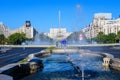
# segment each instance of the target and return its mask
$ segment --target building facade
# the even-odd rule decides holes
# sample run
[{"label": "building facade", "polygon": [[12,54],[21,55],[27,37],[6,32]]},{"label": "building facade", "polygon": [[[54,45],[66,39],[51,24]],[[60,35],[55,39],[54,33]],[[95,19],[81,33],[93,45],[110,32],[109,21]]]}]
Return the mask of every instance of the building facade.
[{"label": "building facade", "polygon": [[25,33],[26,37],[29,38],[33,38],[34,36],[34,29],[31,25],[30,21],[26,21],[24,25],[21,27],[15,30],[13,30],[12,29],[11,34],[16,33]]},{"label": "building facade", "polygon": [[10,30],[2,23],[0,23],[0,34],[4,34],[6,38],[12,34],[17,33],[25,33],[26,37],[29,38],[34,38],[35,30],[31,25],[30,21],[26,21],[24,25],[23,26],[19,28],[14,30]]},{"label": "building facade", "polygon": [[10,31],[7,26],[5,26],[1,21],[0,24],[0,34],[4,34],[4,35],[7,39],[8,35],[9,37]]},{"label": "building facade", "polygon": [[60,41],[67,38],[71,33],[69,32],[67,32],[66,28],[50,28],[50,33],[48,33],[44,34],[51,38],[57,41]]},{"label": "building facade", "polygon": [[113,33],[117,34],[118,31],[120,31],[120,18],[114,19],[112,19],[112,14],[110,13],[96,13],[94,16],[94,17],[93,21],[89,24],[89,26],[84,29],[83,28],[83,32],[84,32],[87,39],[91,39],[95,37],[96,37],[99,32],[102,32],[107,35],[111,33]]}]

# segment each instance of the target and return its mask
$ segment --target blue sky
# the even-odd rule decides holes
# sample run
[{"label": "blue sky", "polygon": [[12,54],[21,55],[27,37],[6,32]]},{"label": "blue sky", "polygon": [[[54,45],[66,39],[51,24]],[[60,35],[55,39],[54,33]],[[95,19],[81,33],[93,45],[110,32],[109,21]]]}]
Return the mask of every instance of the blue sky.
[{"label": "blue sky", "polygon": [[0,0],[0,21],[2,22],[11,29],[15,29],[20,27],[24,24],[26,20],[30,20],[33,27],[39,31],[40,32],[49,32],[50,27],[51,28],[55,28],[58,27],[58,10],[62,11],[61,12],[61,18],[60,27],[66,27],[67,29],[67,31],[74,31],[79,30],[86,27],[92,21],[94,13],[99,13],[105,12],[112,13],[113,17],[114,18],[115,18],[119,17],[120,13],[120,5],[119,7],[120,0]]}]

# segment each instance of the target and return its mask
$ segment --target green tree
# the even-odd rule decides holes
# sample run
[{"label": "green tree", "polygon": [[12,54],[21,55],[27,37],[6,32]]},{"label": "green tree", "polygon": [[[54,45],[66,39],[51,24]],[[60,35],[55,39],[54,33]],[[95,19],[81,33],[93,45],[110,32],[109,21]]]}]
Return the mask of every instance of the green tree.
[{"label": "green tree", "polygon": [[116,43],[116,36],[118,36],[114,33],[111,33],[107,35],[107,38],[106,43]]},{"label": "green tree", "polygon": [[118,31],[117,34],[116,41],[119,42],[120,40],[120,31]]},{"label": "green tree", "polygon": [[11,44],[16,44],[14,45],[20,44],[26,40],[25,34],[23,33],[15,33],[11,35],[8,37],[8,43]]},{"label": "green tree", "polygon": [[94,39],[99,43],[105,43],[106,39],[106,35],[102,32],[99,32],[96,38]]},{"label": "green tree", "polygon": [[0,34],[0,44],[4,44],[5,38],[4,34]]}]

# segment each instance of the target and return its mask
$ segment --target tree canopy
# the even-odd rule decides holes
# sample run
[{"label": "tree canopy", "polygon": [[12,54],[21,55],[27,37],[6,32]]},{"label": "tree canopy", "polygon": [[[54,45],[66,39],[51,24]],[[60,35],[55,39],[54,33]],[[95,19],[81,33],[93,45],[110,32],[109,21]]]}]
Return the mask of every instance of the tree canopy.
[{"label": "tree canopy", "polygon": [[119,43],[120,41],[120,31],[118,31],[117,34],[116,38],[116,42]]},{"label": "tree canopy", "polygon": [[[111,33],[107,35],[106,36],[103,32],[99,32],[96,38],[95,37],[95,41],[97,41],[99,43],[116,43],[116,40],[118,35],[114,34],[116,33]],[[119,39],[120,39],[120,38],[119,37]]]},{"label": "tree canopy", "polygon": [[116,34],[115,33],[111,33],[109,34],[108,35],[106,41],[106,43],[116,43]]},{"label": "tree canopy", "polygon": [[96,38],[96,41],[99,43],[105,43],[106,39],[106,37],[104,33],[103,32],[99,32]]},{"label": "tree canopy", "polygon": [[8,37],[8,43],[11,44],[16,44],[14,45],[20,44],[26,40],[25,34],[23,33],[15,33],[11,35]]},{"label": "tree canopy", "polygon": [[4,44],[5,38],[4,34],[0,34],[0,44]]}]

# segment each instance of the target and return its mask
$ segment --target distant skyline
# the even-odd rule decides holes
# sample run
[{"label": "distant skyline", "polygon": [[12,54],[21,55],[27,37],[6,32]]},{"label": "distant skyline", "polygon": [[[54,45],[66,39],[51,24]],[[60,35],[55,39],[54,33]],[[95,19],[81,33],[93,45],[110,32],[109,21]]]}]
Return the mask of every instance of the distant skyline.
[{"label": "distant skyline", "polygon": [[60,9],[60,27],[62,28],[64,27],[68,29],[66,30],[70,32],[77,31],[86,27],[91,22],[92,22],[94,14],[97,13],[112,13],[112,17],[114,18],[118,18],[120,15],[120,4],[119,6],[120,0],[0,0],[0,22],[2,22],[9,28],[13,30],[14,29],[16,29],[20,27],[24,24],[26,20],[30,20],[33,27],[39,31],[40,32],[49,32],[49,29],[52,28],[57,28],[59,24],[58,14]]}]

